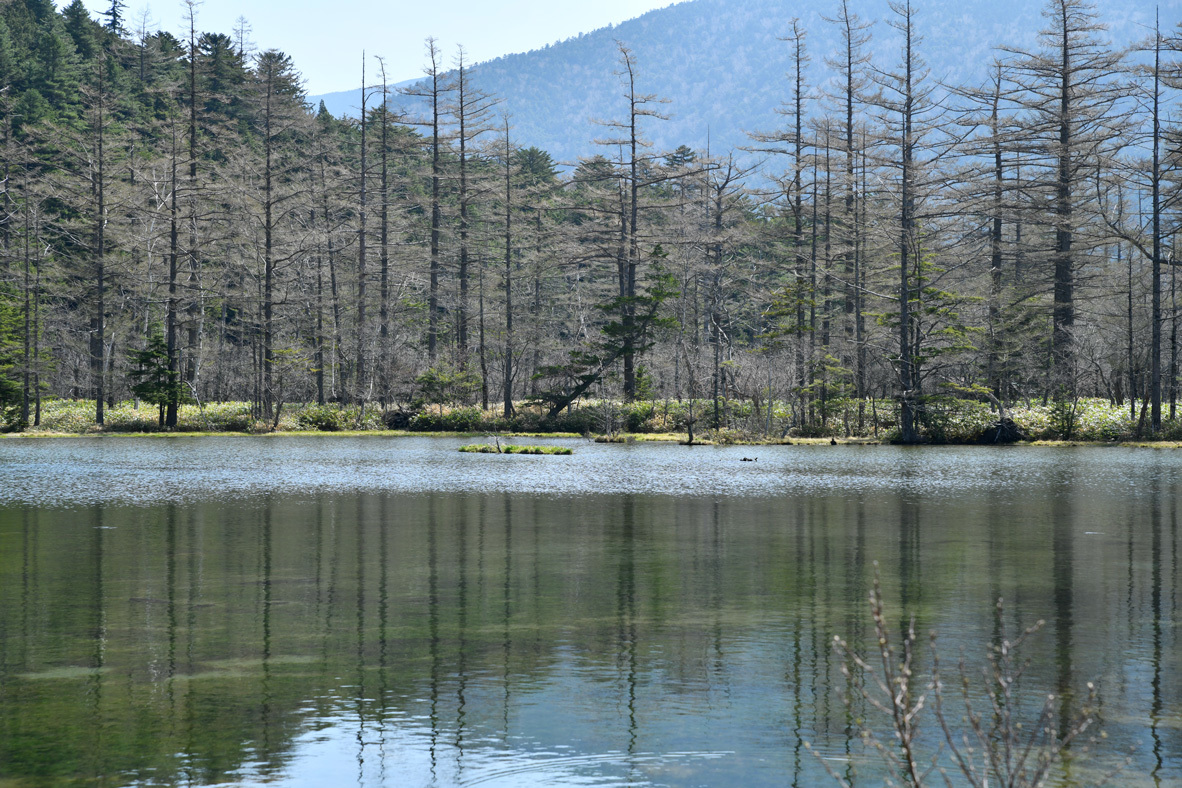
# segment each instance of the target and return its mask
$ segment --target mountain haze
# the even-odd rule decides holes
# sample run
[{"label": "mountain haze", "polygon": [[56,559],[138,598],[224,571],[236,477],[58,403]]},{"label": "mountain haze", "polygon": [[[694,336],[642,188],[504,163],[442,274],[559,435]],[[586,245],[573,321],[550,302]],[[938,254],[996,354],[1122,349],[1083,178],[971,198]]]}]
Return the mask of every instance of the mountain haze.
[{"label": "mountain haze", "polygon": [[[839,27],[824,18],[836,14],[839,5],[831,0],[790,3],[777,0],[690,0],[530,52],[505,56],[472,67],[472,85],[504,99],[502,108],[510,114],[517,143],[545,148],[558,160],[570,163],[601,150],[593,141],[610,135],[594,119],[620,119],[626,109],[619,69],[618,41],[633,51],[638,69],[637,90],[669,100],[663,108],[669,120],[646,119],[642,130],[659,151],[685,144],[698,150],[724,151],[751,143],[747,132],[772,130],[783,122],[775,109],[789,97],[792,44],[779,40],[789,34],[794,16],[806,30],[809,62],[807,81],[819,101],[834,71],[825,64],[841,50]],[[955,84],[981,82],[999,47],[1036,49],[1038,31],[1043,25],[1041,5],[1012,0],[916,3],[920,53],[931,69],[931,78]],[[1114,43],[1122,47],[1146,35],[1153,22],[1153,7],[1133,0],[1110,0],[1098,8]],[[898,59],[899,36],[886,22],[892,15],[885,0],[851,3],[851,10],[872,25],[869,49],[875,64],[886,69]],[[318,96],[334,114],[357,114],[359,90]],[[1161,3],[1163,29],[1171,29],[1179,20],[1182,0]],[[395,100],[411,113],[418,110],[403,97]]]}]

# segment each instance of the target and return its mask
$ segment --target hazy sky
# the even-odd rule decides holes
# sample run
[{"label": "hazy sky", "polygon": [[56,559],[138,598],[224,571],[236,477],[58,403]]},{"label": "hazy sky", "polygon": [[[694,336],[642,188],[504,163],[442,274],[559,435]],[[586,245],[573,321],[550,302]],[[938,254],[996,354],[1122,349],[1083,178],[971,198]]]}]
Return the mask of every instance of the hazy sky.
[{"label": "hazy sky", "polygon": [[[471,63],[532,49],[673,4],[672,0],[449,0],[442,2],[399,0],[344,0],[333,3],[322,0],[203,0],[197,12],[199,30],[231,34],[239,17],[245,17],[252,29],[251,38],[259,49],[276,48],[290,55],[305,78],[308,91],[313,94],[356,88],[360,83],[361,51],[366,50],[367,76],[376,73],[376,55],[384,58],[391,83],[421,75],[424,58],[424,40],[435,36],[449,66],[459,44],[463,46]],[[154,26],[179,34],[185,26],[181,0],[125,0],[129,28],[136,28],[144,8],[150,11]],[[94,13],[110,7],[110,0],[83,0]]]}]

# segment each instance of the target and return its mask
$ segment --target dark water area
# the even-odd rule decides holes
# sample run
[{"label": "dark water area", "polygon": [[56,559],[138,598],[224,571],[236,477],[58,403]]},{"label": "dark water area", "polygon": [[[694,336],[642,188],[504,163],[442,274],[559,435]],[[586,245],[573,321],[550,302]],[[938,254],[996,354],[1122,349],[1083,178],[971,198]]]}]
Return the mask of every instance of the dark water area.
[{"label": "dark water area", "polygon": [[[974,676],[990,643],[1041,619],[1047,623],[1024,650],[1032,662],[1023,689],[1033,713],[1048,692],[1062,697],[1065,719],[1082,704],[1087,681],[1097,682],[1104,740],[1075,746],[1051,784],[1092,785],[1127,760],[1115,784],[1135,786],[1182,786],[1182,660],[1178,632],[1181,452],[1115,449],[815,447],[688,447],[552,441],[575,448],[571,458],[461,454],[451,439],[297,437],[269,438],[6,440],[0,443],[0,785],[463,785],[806,786],[832,784],[825,765],[860,785],[882,785],[881,760],[861,745],[857,718],[889,736],[887,725],[864,702],[842,703],[850,686],[831,643],[837,634],[860,648],[873,633],[866,600],[876,567],[894,628],[913,617],[924,644],[920,672],[931,668],[926,634],[933,629],[945,664],[965,656]],[[921,716],[921,746],[935,756],[942,738],[932,715]]]}]

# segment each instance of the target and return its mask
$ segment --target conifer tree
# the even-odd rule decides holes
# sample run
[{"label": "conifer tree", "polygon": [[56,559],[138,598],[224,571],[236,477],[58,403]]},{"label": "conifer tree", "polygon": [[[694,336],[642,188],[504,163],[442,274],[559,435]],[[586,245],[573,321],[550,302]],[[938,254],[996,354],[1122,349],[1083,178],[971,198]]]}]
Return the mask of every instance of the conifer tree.
[{"label": "conifer tree", "polygon": [[263,242],[262,339],[262,419],[273,420],[280,404],[274,381],[276,327],[274,318],[276,281],[281,269],[303,251],[290,232],[281,234],[284,229],[292,226],[290,220],[302,207],[295,198],[303,192],[295,173],[300,161],[295,147],[304,120],[300,79],[289,56],[276,50],[267,50],[259,55],[255,71],[255,87],[259,104],[257,132],[263,147],[262,192],[259,196]]}]

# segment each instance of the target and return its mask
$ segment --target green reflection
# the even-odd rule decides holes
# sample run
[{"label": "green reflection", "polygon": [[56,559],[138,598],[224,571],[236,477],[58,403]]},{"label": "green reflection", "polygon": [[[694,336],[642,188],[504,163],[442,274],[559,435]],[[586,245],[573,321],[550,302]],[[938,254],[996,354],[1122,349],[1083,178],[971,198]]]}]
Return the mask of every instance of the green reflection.
[{"label": "green reflection", "polygon": [[[632,784],[816,785],[821,767],[801,746],[807,739],[848,778],[873,777],[875,765],[861,751],[855,722],[870,710],[839,700],[848,685],[829,644],[836,633],[856,642],[868,634],[864,598],[877,560],[894,620],[940,630],[944,651],[975,656],[1005,628],[1045,617],[1051,625],[1032,651],[1032,686],[1068,697],[1084,679],[1100,678],[1115,759],[1135,743],[1142,783],[1166,785],[1180,778],[1177,612],[1177,484],[1161,482],[1148,491],[1135,518],[1122,497],[1075,489],[1066,474],[1054,494],[1018,504],[981,493],[943,498],[885,494],[830,494],[754,499],[622,495],[561,498],[502,494],[346,495],[83,509],[0,508],[0,781],[18,786],[64,782],[190,784],[285,778],[320,738],[341,744],[357,783],[403,785],[413,752],[423,754],[417,783],[483,779],[504,758],[517,765],[557,758],[572,776],[609,772]],[[1097,767],[1080,758],[1064,773],[1084,784]],[[672,764],[670,753],[711,755]]]}]

